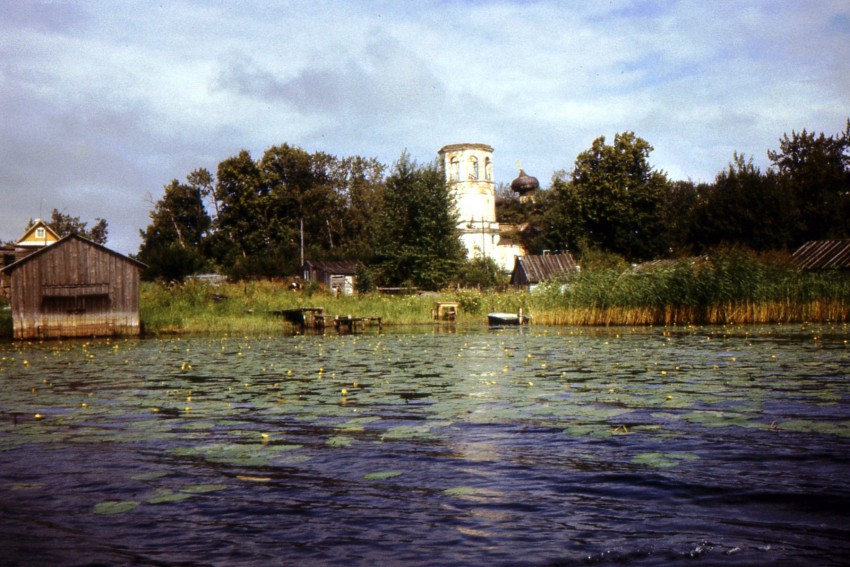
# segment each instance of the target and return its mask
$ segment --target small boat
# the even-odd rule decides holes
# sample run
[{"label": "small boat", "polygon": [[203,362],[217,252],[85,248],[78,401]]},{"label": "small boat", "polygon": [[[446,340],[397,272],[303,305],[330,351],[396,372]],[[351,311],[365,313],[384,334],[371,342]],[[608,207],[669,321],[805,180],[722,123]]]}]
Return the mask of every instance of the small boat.
[{"label": "small boat", "polygon": [[521,311],[518,313],[502,313],[496,312],[488,314],[488,322],[490,326],[513,325],[525,325],[529,323],[529,317],[522,315]]}]

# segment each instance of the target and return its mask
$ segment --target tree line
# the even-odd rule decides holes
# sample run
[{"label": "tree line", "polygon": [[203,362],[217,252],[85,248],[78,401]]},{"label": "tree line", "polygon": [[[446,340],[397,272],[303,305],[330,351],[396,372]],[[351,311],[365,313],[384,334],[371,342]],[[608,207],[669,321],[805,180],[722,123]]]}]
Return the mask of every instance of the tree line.
[{"label": "tree line", "polygon": [[[361,278],[370,285],[392,286],[407,285],[433,290],[451,283],[487,285],[499,278],[493,262],[466,259],[455,231],[456,217],[442,166],[436,161],[419,165],[404,152],[391,168],[370,157],[338,157],[285,144],[268,148],[258,160],[244,150],[218,164],[215,175],[202,167],[164,186],[162,198],[152,202],[151,223],[141,232],[142,242],[137,258],[147,264],[146,278],[178,279],[202,271],[217,271],[239,278],[296,275],[302,259],[323,260],[359,259],[364,265]],[[843,131],[832,136],[798,131],[781,137],[778,149],[767,152],[772,165],[763,172],[745,155],[735,153],[727,168],[717,174],[713,183],[674,181],[650,164],[652,145],[632,132],[617,133],[610,144],[601,136],[576,158],[572,168],[554,174],[550,186],[537,191],[533,201],[521,201],[507,190],[498,192],[497,221],[515,227],[514,235],[532,255],[547,250],[568,250],[580,258],[589,253],[613,254],[632,262],[700,253],[716,247],[741,246],[759,251],[791,249],[810,239],[850,238],[850,119]]]},{"label": "tree line", "polygon": [[736,152],[727,168],[717,174],[713,183],[670,180],[665,173],[654,169],[649,162],[652,145],[630,132],[617,134],[610,145],[602,136],[577,157],[573,170],[556,174],[549,189],[540,193],[533,204],[502,198],[502,222],[527,222],[530,226],[517,236],[528,250],[562,249],[581,255],[592,250],[617,254],[632,262],[697,254],[713,248],[739,246],[758,251],[789,250],[809,240],[850,238],[850,119],[843,132],[831,136],[804,131],[782,136],[778,149],[767,151],[771,166],[764,172],[754,165],[752,159]]}]

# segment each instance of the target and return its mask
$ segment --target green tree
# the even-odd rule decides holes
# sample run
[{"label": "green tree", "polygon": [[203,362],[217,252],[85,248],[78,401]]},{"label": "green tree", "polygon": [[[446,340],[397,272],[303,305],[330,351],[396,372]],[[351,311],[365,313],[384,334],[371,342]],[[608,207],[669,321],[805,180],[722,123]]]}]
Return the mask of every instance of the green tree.
[{"label": "green tree", "polygon": [[844,132],[828,137],[821,133],[817,135],[804,130],[800,133],[792,132],[790,138],[786,133],[780,141],[780,148],[776,151],[769,151],[768,155],[777,171],[782,185],[792,198],[798,215],[796,226],[796,245],[808,240],[831,238],[850,238],[850,120],[848,120]]},{"label": "green tree", "polygon": [[444,173],[436,162],[420,167],[405,152],[400,156],[386,182],[381,213],[381,244],[378,257],[381,271],[381,282],[385,285],[410,285],[431,290],[438,289],[450,281],[464,258],[464,250],[456,232],[457,218],[452,199],[446,183]]},{"label": "green tree", "polygon": [[380,229],[378,225],[379,216],[375,213],[381,210],[381,202],[383,191],[383,175],[386,167],[376,159],[354,156],[339,160],[334,178],[344,203],[344,211],[341,220],[341,240],[336,256],[342,258],[359,259],[365,262],[372,259],[379,244]]},{"label": "green tree", "polygon": [[604,136],[597,138],[589,149],[578,156],[573,170],[571,183],[558,194],[562,201],[559,205],[567,215],[570,210],[577,218],[566,223],[564,238],[577,238],[569,233],[570,223],[576,223],[588,240],[589,245],[620,254],[631,260],[652,258],[665,253],[670,245],[666,240],[664,198],[669,183],[664,173],[653,170],[648,159],[653,148],[649,143],[630,132],[616,134],[613,145],[606,145]]},{"label": "green tree", "polygon": [[195,272],[203,267],[205,258],[204,249],[211,224],[211,220],[205,208],[200,187],[180,183],[175,179],[168,185],[164,186],[164,195],[155,205],[150,214],[151,222],[145,230],[139,232],[143,240],[137,257],[149,267],[144,275],[148,278],[160,278],[181,280],[186,276]]},{"label": "green tree", "polygon": [[692,228],[691,240],[699,250],[725,245],[742,245],[755,250],[765,250],[782,249],[791,244],[792,234],[791,204],[772,170],[763,175],[760,170],[742,155],[735,153],[733,159],[726,170],[718,174],[714,184],[709,187],[702,200],[694,206],[694,220]]},{"label": "green tree", "polygon": [[72,234],[76,234],[101,245],[105,244],[107,240],[108,230],[108,224],[106,220],[101,218],[96,218],[95,224],[89,230],[87,222],[80,220],[80,217],[67,214],[60,211],[54,208],[51,213],[51,217],[47,224],[61,237]]},{"label": "green tree", "polygon": [[238,263],[243,270],[250,271],[249,258],[264,253],[271,242],[266,201],[268,190],[263,181],[260,170],[248,151],[242,150],[238,155],[230,157],[218,164],[215,188],[215,199],[218,203],[215,227],[216,235],[215,240],[216,256],[225,267],[232,270]]}]

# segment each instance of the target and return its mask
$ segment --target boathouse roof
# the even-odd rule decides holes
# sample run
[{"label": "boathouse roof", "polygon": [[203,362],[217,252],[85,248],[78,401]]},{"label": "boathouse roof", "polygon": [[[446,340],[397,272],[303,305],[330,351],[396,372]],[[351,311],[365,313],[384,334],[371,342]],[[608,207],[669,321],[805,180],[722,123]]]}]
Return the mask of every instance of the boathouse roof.
[{"label": "boathouse roof", "polygon": [[796,265],[804,269],[816,270],[825,269],[850,269],[850,238],[840,240],[816,240],[807,242],[797,249],[792,255],[792,259]]},{"label": "boathouse roof", "polygon": [[552,254],[517,256],[511,278],[511,284],[515,286],[522,286],[538,284],[558,275],[576,272],[580,269],[569,252]]}]

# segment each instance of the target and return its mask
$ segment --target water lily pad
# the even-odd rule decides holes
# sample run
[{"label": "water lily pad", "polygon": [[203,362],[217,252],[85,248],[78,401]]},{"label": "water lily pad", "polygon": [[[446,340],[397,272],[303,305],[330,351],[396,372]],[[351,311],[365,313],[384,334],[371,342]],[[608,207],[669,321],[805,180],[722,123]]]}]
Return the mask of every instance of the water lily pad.
[{"label": "water lily pad", "polygon": [[95,505],[93,510],[95,514],[108,515],[124,513],[132,510],[139,506],[139,501],[104,501]]},{"label": "water lily pad", "polygon": [[353,440],[352,438],[343,436],[336,436],[329,438],[326,442],[326,444],[331,447],[339,448],[348,447],[352,444]]},{"label": "water lily pad", "polygon": [[168,476],[169,472],[158,471],[154,471],[156,472],[141,473],[133,475],[130,478],[133,480],[143,481],[154,480],[166,476]]},{"label": "water lily pad", "polygon": [[383,480],[400,476],[404,473],[402,471],[392,470],[388,471],[383,471],[365,474],[363,478],[367,480]]},{"label": "water lily pad", "polygon": [[656,468],[672,468],[684,462],[696,460],[699,456],[689,453],[670,453],[651,452],[647,453],[642,453],[632,458],[632,463],[650,466]]},{"label": "water lily pad", "polygon": [[146,499],[146,503],[151,504],[158,504],[182,501],[190,498],[194,496],[194,494],[186,492],[176,492],[169,489],[163,489],[158,491],[150,498]]},{"label": "water lily pad", "polygon": [[193,494],[207,493],[225,490],[229,488],[227,485],[221,484],[199,484],[195,485],[190,485],[180,488],[180,491]]}]

